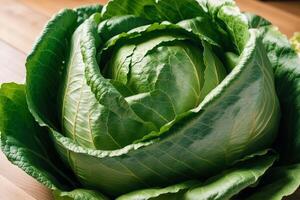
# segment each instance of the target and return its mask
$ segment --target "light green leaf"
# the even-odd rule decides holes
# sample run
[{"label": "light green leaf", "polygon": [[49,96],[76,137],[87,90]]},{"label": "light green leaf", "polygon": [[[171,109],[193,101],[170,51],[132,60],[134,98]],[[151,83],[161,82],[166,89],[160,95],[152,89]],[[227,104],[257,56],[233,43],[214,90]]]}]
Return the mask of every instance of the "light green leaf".
[{"label": "light green leaf", "polygon": [[147,40],[137,45],[136,49],[132,55],[132,63],[130,63],[130,71],[128,85],[132,90],[136,92],[136,95],[125,98],[137,114],[144,120],[154,122],[158,128],[174,119],[176,115],[180,114],[198,105],[200,100],[199,97],[200,89],[200,78],[201,72],[199,72],[204,66],[202,59],[200,48],[191,44],[186,41],[182,41],[186,37],[163,35]]},{"label": "light green leaf", "polygon": [[162,21],[168,21],[174,23],[176,23],[181,20],[207,15],[204,7],[198,4],[196,0],[180,0],[182,1],[174,0],[142,0],[144,1],[136,0],[111,0],[106,5],[102,11],[102,15],[105,19],[110,18],[115,16],[126,15],[133,15],[145,18],[153,22]]},{"label": "light green leaf", "polygon": [[236,45],[239,53],[241,53],[243,50],[249,38],[249,31],[248,22],[246,18],[243,14],[241,14],[238,7],[230,5],[231,6],[225,6],[221,7],[217,15],[219,19],[221,19],[226,24],[227,30],[230,33],[235,45]]},{"label": "light green leaf", "polygon": [[98,28],[98,32],[103,41],[105,42],[114,36],[124,32],[127,32],[137,27],[145,25],[150,23],[151,22],[143,18],[134,16],[135,15],[123,15],[121,16],[116,16],[103,21],[99,24]]},{"label": "light green leaf", "polygon": [[218,0],[214,1],[204,0],[198,0],[200,4],[203,4],[203,2],[206,2],[206,6],[208,7],[208,11],[211,15],[212,21],[216,21],[218,22],[216,26],[221,31],[223,30],[222,26],[220,22],[223,22],[225,26],[224,28],[226,33],[230,35],[234,45],[235,45],[237,51],[240,53],[242,52],[249,38],[249,31],[248,22],[246,16],[242,14],[237,6],[233,0]]},{"label": "light green leaf", "polygon": [[204,48],[203,56],[205,67],[205,69],[203,73],[203,79],[204,84],[202,89],[201,90],[200,100],[204,99],[207,94],[213,89],[220,84],[222,80],[226,77],[227,74],[223,65],[219,58],[215,55],[212,49],[211,45],[205,42],[202,43]]},{"label": "light green leaf", "polygon": [[211,44],[216,45],[225,49],[232,48],[230,43],[228,34],[216,23],[212,21],[210,17],[206,17],[200,16],[202,17],[199,17],[183,20],[177,23],[179,26],[197,35],[202,39],[210,43]]},{"label": "light green leaf", "polygon": [[55,200],[108,200],[108,198],[98,192],[93,190],[81,189],[74,189],[76,190],[68,191],[70,192],[64,191],[56,190],[53,192]]},{"label": "light green leaf", "polygon": [[[62,105],[62,120],[63,130],[66,135],[71,138],[79,144],[86,147],[95,148],[109,148],[120,147],[113,135],[107,134],[109,132],[107,123],[109,119],[109,111],[99,104],[87,83],[85,76],[85,67],[82,56],[80,46],[81,34],[83,26],[82,24],[75,32],[72,37],[70,52],[70,56],[66,68]],[[101,145],[105,143],[106,146]]]},{"label": "light green leaf", "polygon": [[271,25],[271,22],[270,22],[263,18],[259,16],[252,13],[247,13],[247,12],[243,14],[247,17],[249,28],[259,28],[265,26]]},{"label": "light green leaf", "polygon": [[298,52],[299,58],[300,56],[300,32],[295,32],[293,36],[290,40],[293,48]]},{"label": "light green leaf", "polygon": [[[212,76],[211,84],[205,87],[205,91],[200,95],[204,82],[203,77],[204,66],[201,43],[197,35],[191,36],[190,30],[183,29],[179,26],[168,24],[154,24],[152,25],[139,27],[129,32],[118,35],[108,41],[99,56],[101,61],[107,62],[103,72],[106,77],[111,78],[126,85],[136,95],[128,96],[126,99],[136,114],[145,121],[153,122],[158,129],[179,115],[197,106],[209,91],[222,81],[225,75],[226,71],[221,69],[220,61],[212,62],[207,63],[207,69],[217,70],[218,77]],[[205,50],[210,52],[211,57],[217,58],[211,50]],[[172,33],[166,32],[171,28]],[[198,42],[200,45],[193,45]],[[221,71],[223,76],[219,76]]]},{"label": "light green leaf", "polygon": [[[100,72],[99,66],[96,60],[96,48],[101,41],[97,35],[97,27],[100,16],[96,14],[87,19],[74,35],[73,46],[74,51],[68,66],[69,72],[67,82],[65,88],[68,88],[64,92],[65,96],[64,117],[68,118],[64,122],[69,134],[74,140],[87,147],[103,149],[114,149],[121,148],[131,143],[135,140],[150,132],[152,128],[150,123],[145,122],[135,114],[118,90],[113,85],[110,80],[104,78]],[[79,101],[74,104],[74,99]],[[71,119],[75,116],[75,120]],[[76,129],[77,125],[78,131]]]},{"label": "light green leaf", "polygon": [[[85,146],[92,148],[96,148],[96,144],[94,144],[94,139],[97,135],[96,128],[97,127],[95,121],[99,121],[99,114],[101,110],[101,107],[98,103],[86,82],[84,75],[84,64],[82,60],[80,45],[80,34],[82,31],[82,25],[77,28],[72,37],[70,49],[70,55],[66,65],[66,69],[64,75],[63,89],[63,93],[61,113],[61,118],[62,130],[66,136],[70,137],[80,145]],[[115,145],[113,144],[109,143],[109,145]]]}]

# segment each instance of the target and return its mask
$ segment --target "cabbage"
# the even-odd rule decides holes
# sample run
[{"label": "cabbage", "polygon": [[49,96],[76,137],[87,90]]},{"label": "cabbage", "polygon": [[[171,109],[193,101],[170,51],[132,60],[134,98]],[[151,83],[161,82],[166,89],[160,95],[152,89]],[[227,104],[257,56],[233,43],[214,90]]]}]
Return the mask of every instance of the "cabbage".
[{"label": "cabbage", "polygon": [[103,6],[99,5],[63,10],[49,21],[26,61],[26,84],[3,83],[0,90],[0,117],[1,149],[10,161],[53,191],[55,199],[84,199],[88,200],[113,199],[153,199],[217,200],[226,199],[280,199],[293,193],[300,184],[300,60],[287,38],[282,34],[271,23],[256,15],[240,12],[234,1],[228,0],[207,1],[203,0],[112,0]]}]

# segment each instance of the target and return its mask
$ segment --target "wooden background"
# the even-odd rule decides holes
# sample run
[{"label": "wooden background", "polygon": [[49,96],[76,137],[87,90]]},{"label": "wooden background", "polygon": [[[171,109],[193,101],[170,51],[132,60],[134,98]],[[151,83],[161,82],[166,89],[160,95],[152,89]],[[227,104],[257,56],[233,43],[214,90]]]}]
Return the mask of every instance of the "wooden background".
[{"label": "wooden background", "polygon": [[[32,45],[42,29],[47,20],[55,13],[61,9],[66,7],[71,8],[86,4],[99,3],[105,3],[107,0],[0,0],[0,82],[23,82],[25,77],[25,69],[24,65],[27,54],[30,52]],[[16,200],[20,199],[29,200],[48,200],[52,199],[51,192],[35,180],[13,165],[11,165],[0,151],[0,200]],[[252,0],[237,0],[238,4],[243,11],[247,11],[254,12],[265,17],[279,27],[279,29],[289,37],[295,32],[300,30],[300,2],[296,1],[270,2],[263,3]],[[290,198],[296,200],[300,199],[299,191],[294,197]]]}]

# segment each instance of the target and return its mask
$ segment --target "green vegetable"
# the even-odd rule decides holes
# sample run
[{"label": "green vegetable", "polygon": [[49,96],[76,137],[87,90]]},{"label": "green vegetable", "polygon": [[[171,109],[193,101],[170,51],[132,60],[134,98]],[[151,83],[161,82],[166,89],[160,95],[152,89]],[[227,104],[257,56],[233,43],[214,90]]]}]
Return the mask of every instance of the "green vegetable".
[{"label": "green vegetable", "polygon": [[290,40],[292,44],[292,46],[298,53],[299,55],[300,53],[300,32],[296,32]]},{"label": "green vegetable", "polygon": [[0,120],[1,148],[9,160],[52,190],[55,198],[60,200],[71,199],[95,200],[108,199],[152,199],[220,200],[227,199],[265,199],[276,200],[292,194],[300,184],[300,67],[300,59],[288,40],[270,22],[253,14],[241,13],[232,0],[206,1],[202,0],[111,0],[103,7],[99,5],[63,10],[50,20],[26,61],[26,84],[4,83],[0,90]]}]

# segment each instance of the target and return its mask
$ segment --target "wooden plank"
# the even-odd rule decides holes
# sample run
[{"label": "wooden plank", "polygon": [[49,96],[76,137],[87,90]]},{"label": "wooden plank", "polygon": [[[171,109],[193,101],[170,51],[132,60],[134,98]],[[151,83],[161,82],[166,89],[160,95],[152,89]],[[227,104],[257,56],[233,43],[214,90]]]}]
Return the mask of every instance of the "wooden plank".
[{"label": "wooden plank", "polygon": [[0,0],[0,38],[7,43],[21,51],[26,53],[30,52],[31,49],[36,37],[42,30],[45,23],[49,17],[33,11],[33,10],[15,0]]},{"label": "wooden plank", "polygon": [[36,200],[31,196],[29,195],[21,189],[16,186],[11,182],[2,176],[0,174],[1,190],[0,195],[0,199],[7,200],[14,200],[18,199],[27,200]]},{"label": "wooden plank", "polygon": [[37,12],[39,12],[47,16],[51,16],[55,13],[64,8],[74,8],[85,5],[94,4],[103,4],[108,1],[104,0],[83,0],[85,1],[79,0],[51,0],[53,1],[45,0],[38,0],[40,1],[32,0],[18,0],[21,2],[31,8]]},{"label": "wooden plank", "polygon": [[289,2],[283,1],[266,1],[265,3],[272,6],[277,8],[281,10],[297,16],[300,17],[300,1],[298,0],[294,0],[296,1],[287,1]]},{"label": "wooden plank", "polygon": [[238,5],[241,9],[243,11],[251,12],[259,15],[267,19],[272,22],[275,26],[278,26],[280,31],[287,35],[288,37],[292,36],[294,32],[299,31],[300,31],[300,17],[297,15],[292,14],[286,11],[276,7],[269,5],[266,3],[264,3],[252,0],[236,0],[236,1]]},{"label": "wooden plank", "polygon": [[0,79],[0,83],[5,82],[17,82],[22,83],[24,82],[25,74],[25,61],[26,57],[24,53],[19,51],[6,43],[0,40],[0,64],[1,68]]},{"label": "wooden plank", "polygon": [[72,8],[87,4],[103,3],[107,1],[103,0],[88,0],[84,1],[74,0],[51,1],[45,0],[38,1],[34,0],[0,0],[0,27],[1,25],[0,34],[0,38],[17,49],[26,53],[30,52],[33,44],[36,39],[42,30],[45,24],[53,14],[64,8]]},{"label": "wooden plank", "polygon": [[[14,200],[21,199],[25,199],[23,198],[14,198],[15,193],[19,193],[19,189],[23,191],[22,194],[27,193],[28,197],[30,194],[31,198],[32,199],[41,200],[48,200],[52,199],[52,196],[51,191],[37,181],[35,179],[28,175],[22,170],[16,166],[11,164],[6,158],[2,152],[0,150],[0,178],[3,177],[8,180],[13,184],[6,184],[5,189],[2,187],[4,183],[3,183],[1,179],[0,180],[1,185],[0,192],[0,199],[2,200],[10,199]],[[7,196],[4,197],[6,198],[1,198],[1,195],[3,195],[3,191]],[[6,193],[6,191],[10,191],[10,193]],[[26,195],[23,196],[26,197]],[[17,187],[18,189],[15,188]]]},{"label": "wooden plank", "polygon": [[[90,4],[98,2],[103,2],[105,1],[89,0],[83,2],[76,0],[74,1],[70,0],[54,1],[42,0],[38,2],[34,0],[0,0],[1,7],[0,8],[0,26],[2,27],[0,30],[0,38],[20,50],[26,53],[30,52],[32,45],[46,22],[52,14],[65,7],[77,7],[84,4]],[[237,2],[240,7],[244,10],[257,13],[267,18],[280,28],[282,32],[290,36],[296,31],[300,31],[300,17],[288,13],[275,7],[259,2],[238,0]],[[264,11],[268,10],[268,12]]]},{"label": "wooden plank", "polygon": [[[244,1],[246,0],[237,0],[238,5],[240,6],[243,11],[247,11],[251,12],[256,13],[266,18],[276,25],[284,33],[290,36],[296,31],[300,31],[300,2],[288,2],[290,3],[282,2],[271,2],[263,3],[252,0]],[[83,1],[77,0],[63,0],[58,3],[55,1],[42,0],[38,3],[34,0],[20,0],[25,4],[29,6],[37,11],[41,12],[46,15],[50,16],[59,10],[62,9],[61,5],[64,5],[64,7],[72,8],[84,5],[85,4],[101,3],[104,4],[107,0],[87,0]]]}]

